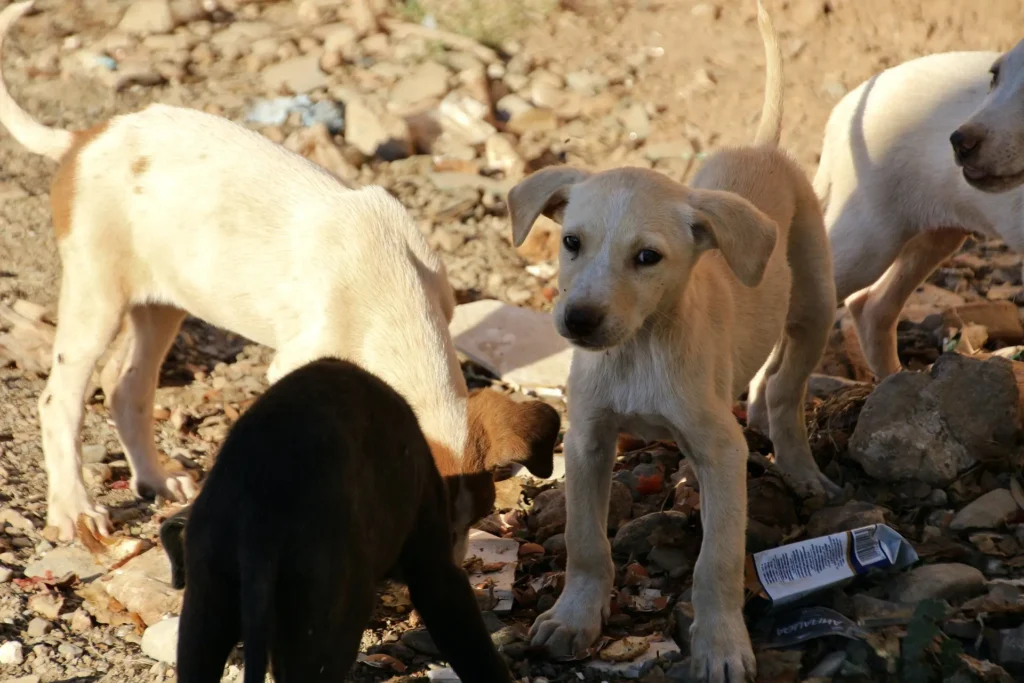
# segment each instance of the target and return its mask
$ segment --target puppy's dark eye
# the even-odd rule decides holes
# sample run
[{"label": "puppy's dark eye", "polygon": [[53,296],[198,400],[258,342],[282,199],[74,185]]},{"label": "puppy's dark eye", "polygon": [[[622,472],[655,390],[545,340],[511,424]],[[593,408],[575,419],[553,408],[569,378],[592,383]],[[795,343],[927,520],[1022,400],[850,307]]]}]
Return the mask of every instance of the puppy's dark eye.
[{"label": "puppy's dark eye", "polygon": [[990,70],[991,77],[990,88],[996,86],[998,82],[1000,71],[999,66],[993,66]]},{"label": "puppy's dark eye", "polygon": [[562,240],[565,247],[568,251],[575,253],[579,251],[581,247],[581,243],[579,237],[575,235],[570,234],[564,236]]},{"label": "puppy's dark eye", "polygon": [[649,249],[643,249],[636,254],[635,261],[638,266],[650,266],[656,264],[662,260],[662,255],[656,251]]}]

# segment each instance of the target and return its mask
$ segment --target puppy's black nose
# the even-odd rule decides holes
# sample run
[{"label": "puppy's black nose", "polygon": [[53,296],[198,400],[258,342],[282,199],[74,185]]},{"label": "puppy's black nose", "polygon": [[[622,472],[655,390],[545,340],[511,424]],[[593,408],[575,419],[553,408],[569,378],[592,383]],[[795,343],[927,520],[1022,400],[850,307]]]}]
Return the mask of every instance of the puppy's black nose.
[{"label": "puppy's black nose", "polygon": [[977,153],[980,148],[983,136],[977,132],[967,129],[962,128],[955,131],[950,137],[950,142],[958,159],[965,161]]},{"label": "puppy's black nose", "polygon": [[604,320],[604,311],[591,306],[580,305],[568,308],[565,313],[564,319],[567,330],[572,336],[581,337],[585,337],[594,332]]}]

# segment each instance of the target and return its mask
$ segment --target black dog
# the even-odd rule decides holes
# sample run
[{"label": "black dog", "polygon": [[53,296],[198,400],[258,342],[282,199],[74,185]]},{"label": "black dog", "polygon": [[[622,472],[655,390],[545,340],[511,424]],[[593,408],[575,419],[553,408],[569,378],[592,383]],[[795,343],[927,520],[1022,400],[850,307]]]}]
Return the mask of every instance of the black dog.
[{"label": "black dog", "polygon": [[295,370],[270,387],[233,426],[194,504],[164,522],[160,535],[172,563],[174,586],[185,588],[177,652],[177,675],[179,683],[219,683],[230,652],[240,639],[245,643],[245,683],[262,683],[269,663],[277,683],[340,682],[352,666],[373,607],[378,582],[396,568],[409,587],[411,599],[443,655],[464,683],[511,683],[510,672],[489,637],[465,572],[452,561],[453,536],[446,489],[411,407],[391,386],[349,362],[323,358]]}]

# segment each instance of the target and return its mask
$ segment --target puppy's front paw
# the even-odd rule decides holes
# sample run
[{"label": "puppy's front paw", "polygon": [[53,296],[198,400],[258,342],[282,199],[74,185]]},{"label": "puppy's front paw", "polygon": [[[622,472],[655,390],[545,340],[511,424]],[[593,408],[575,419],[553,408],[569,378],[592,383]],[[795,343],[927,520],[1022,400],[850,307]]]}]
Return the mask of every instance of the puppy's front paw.
[{"label": "puppy's front paw", "polygon": [[577,584],[575,590],[568,585],[552,608],[538,616],[530,630],[531,644],[536,647],[544,647],[550,656],[558,658],[577,657],[585,653],[601,634],[603,621],[609,614],[609,590],[602,590],[603,582],[588,581],[583,585]]},{"label": "puppy's front paw", "polygon": [[692,674],[699,680],[709,683],[741,683],[754,680],[756,672],[756,662],[747,630],[741,617],[737,616],[732,618],[717,617],[705,620],[698,619],[691,627]]},{"label": "puppy's front paw", "polygon": [[183,503],[188,501],[195,497],[197,490],[196,482],[185,472],[169,473],[161,470],[150,473],[134,473],[131,484],[132,489],[140,498],[154,498],[159,495],[166,499]]},{"label": "puppy's front paw", "polygon": [[75,539],[76,531],[76,526],[80,516],[84,516],[85,523],[90,526],[97,536],[108,537],[112,531],[107,510],[103,506],[93,502],[83,487],[80,491],[76,491],[65,494],[56,494],[51,497],[48,505],[47,526],[56,529],[60,542],[69,542]]}]

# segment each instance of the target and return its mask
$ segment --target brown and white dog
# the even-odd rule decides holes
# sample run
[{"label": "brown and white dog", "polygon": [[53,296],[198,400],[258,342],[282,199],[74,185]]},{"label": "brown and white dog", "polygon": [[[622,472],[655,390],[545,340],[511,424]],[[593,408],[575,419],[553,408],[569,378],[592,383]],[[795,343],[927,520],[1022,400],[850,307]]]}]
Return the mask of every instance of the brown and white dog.
[{"label": "brown and white dog", "polygon": [[755,660],[742,614],[748,444],[731,410],[735,400],[750,386],[750,419],[771,435],[781,472],[793,488],[803,494],[824,494],[838,489],[817,468],[808,445],[804,416],[805,385],[825,346],[835,304],[830,257],[821,212],[808,179],[796,163],[777,147],[781,131],[782,84],[781,57],[770,18],[759,4],[759,23],[767,57],[766,94],[755,146],[722,151],[708,158],[688,188],[650,170],[630,168],[591,173],[565,166],[541,170],[520,183],[508,195],[515,244],[521,244],[540,213],[562,224],[559,283],[561,292],[555,310],[555,326],[574,346],[568,386],[569,429],[565,439],[568,553],[566,586],[554,606],[533,624],[533,642],[560,656],[582,652],[600,635],[615,572],[605,525],[617,433],[677,441],[691,458],[701,487],[703,540],[694,575],[692,660],[698,676],[714,683],[739,683],[754,674]]},{"label": "brown and white dog", "polygon": [[[451,489],[458,554],[463,552],[469,524],[490,512],[495,495],[490,469],[515,460],[540,477],[548,477],[560,420],[553,408],[539,401],[518,403],[489,389],[469,394],[448,329],[455,303],[442,261],[430,248],[402,205],[380,186],[349,190],[325,170],[229,120],[193,110],[156,104],[73,133],[44,126],[18,107],[0,78],[0,122],[25,148],[59,162],[51,188],[53,218],[63,269],[52,368],[39,405],[48,488],[48,521],[66,541],[73,537],[77,518],[84,514],[102,535],[110,532],[107,511],[88,496],[81,474],[80,437],[84,396],[91,372],[128,316],[130,346],[122,364],[103,372],[118,379],[109,397],[116,428],[130,463],[134,490],[185,500],[196,492],[188,475],[168,473],[158,461],[151,414],[159,368],[186,312],[277,350],[267,376],[271,383],[311,359],[328,355],[354,361],[397,389],[413,407],[443,476],[461,475]],[[9,27],[32,7],[31,1],[8,5],[0,14],[0,44]]]}]

